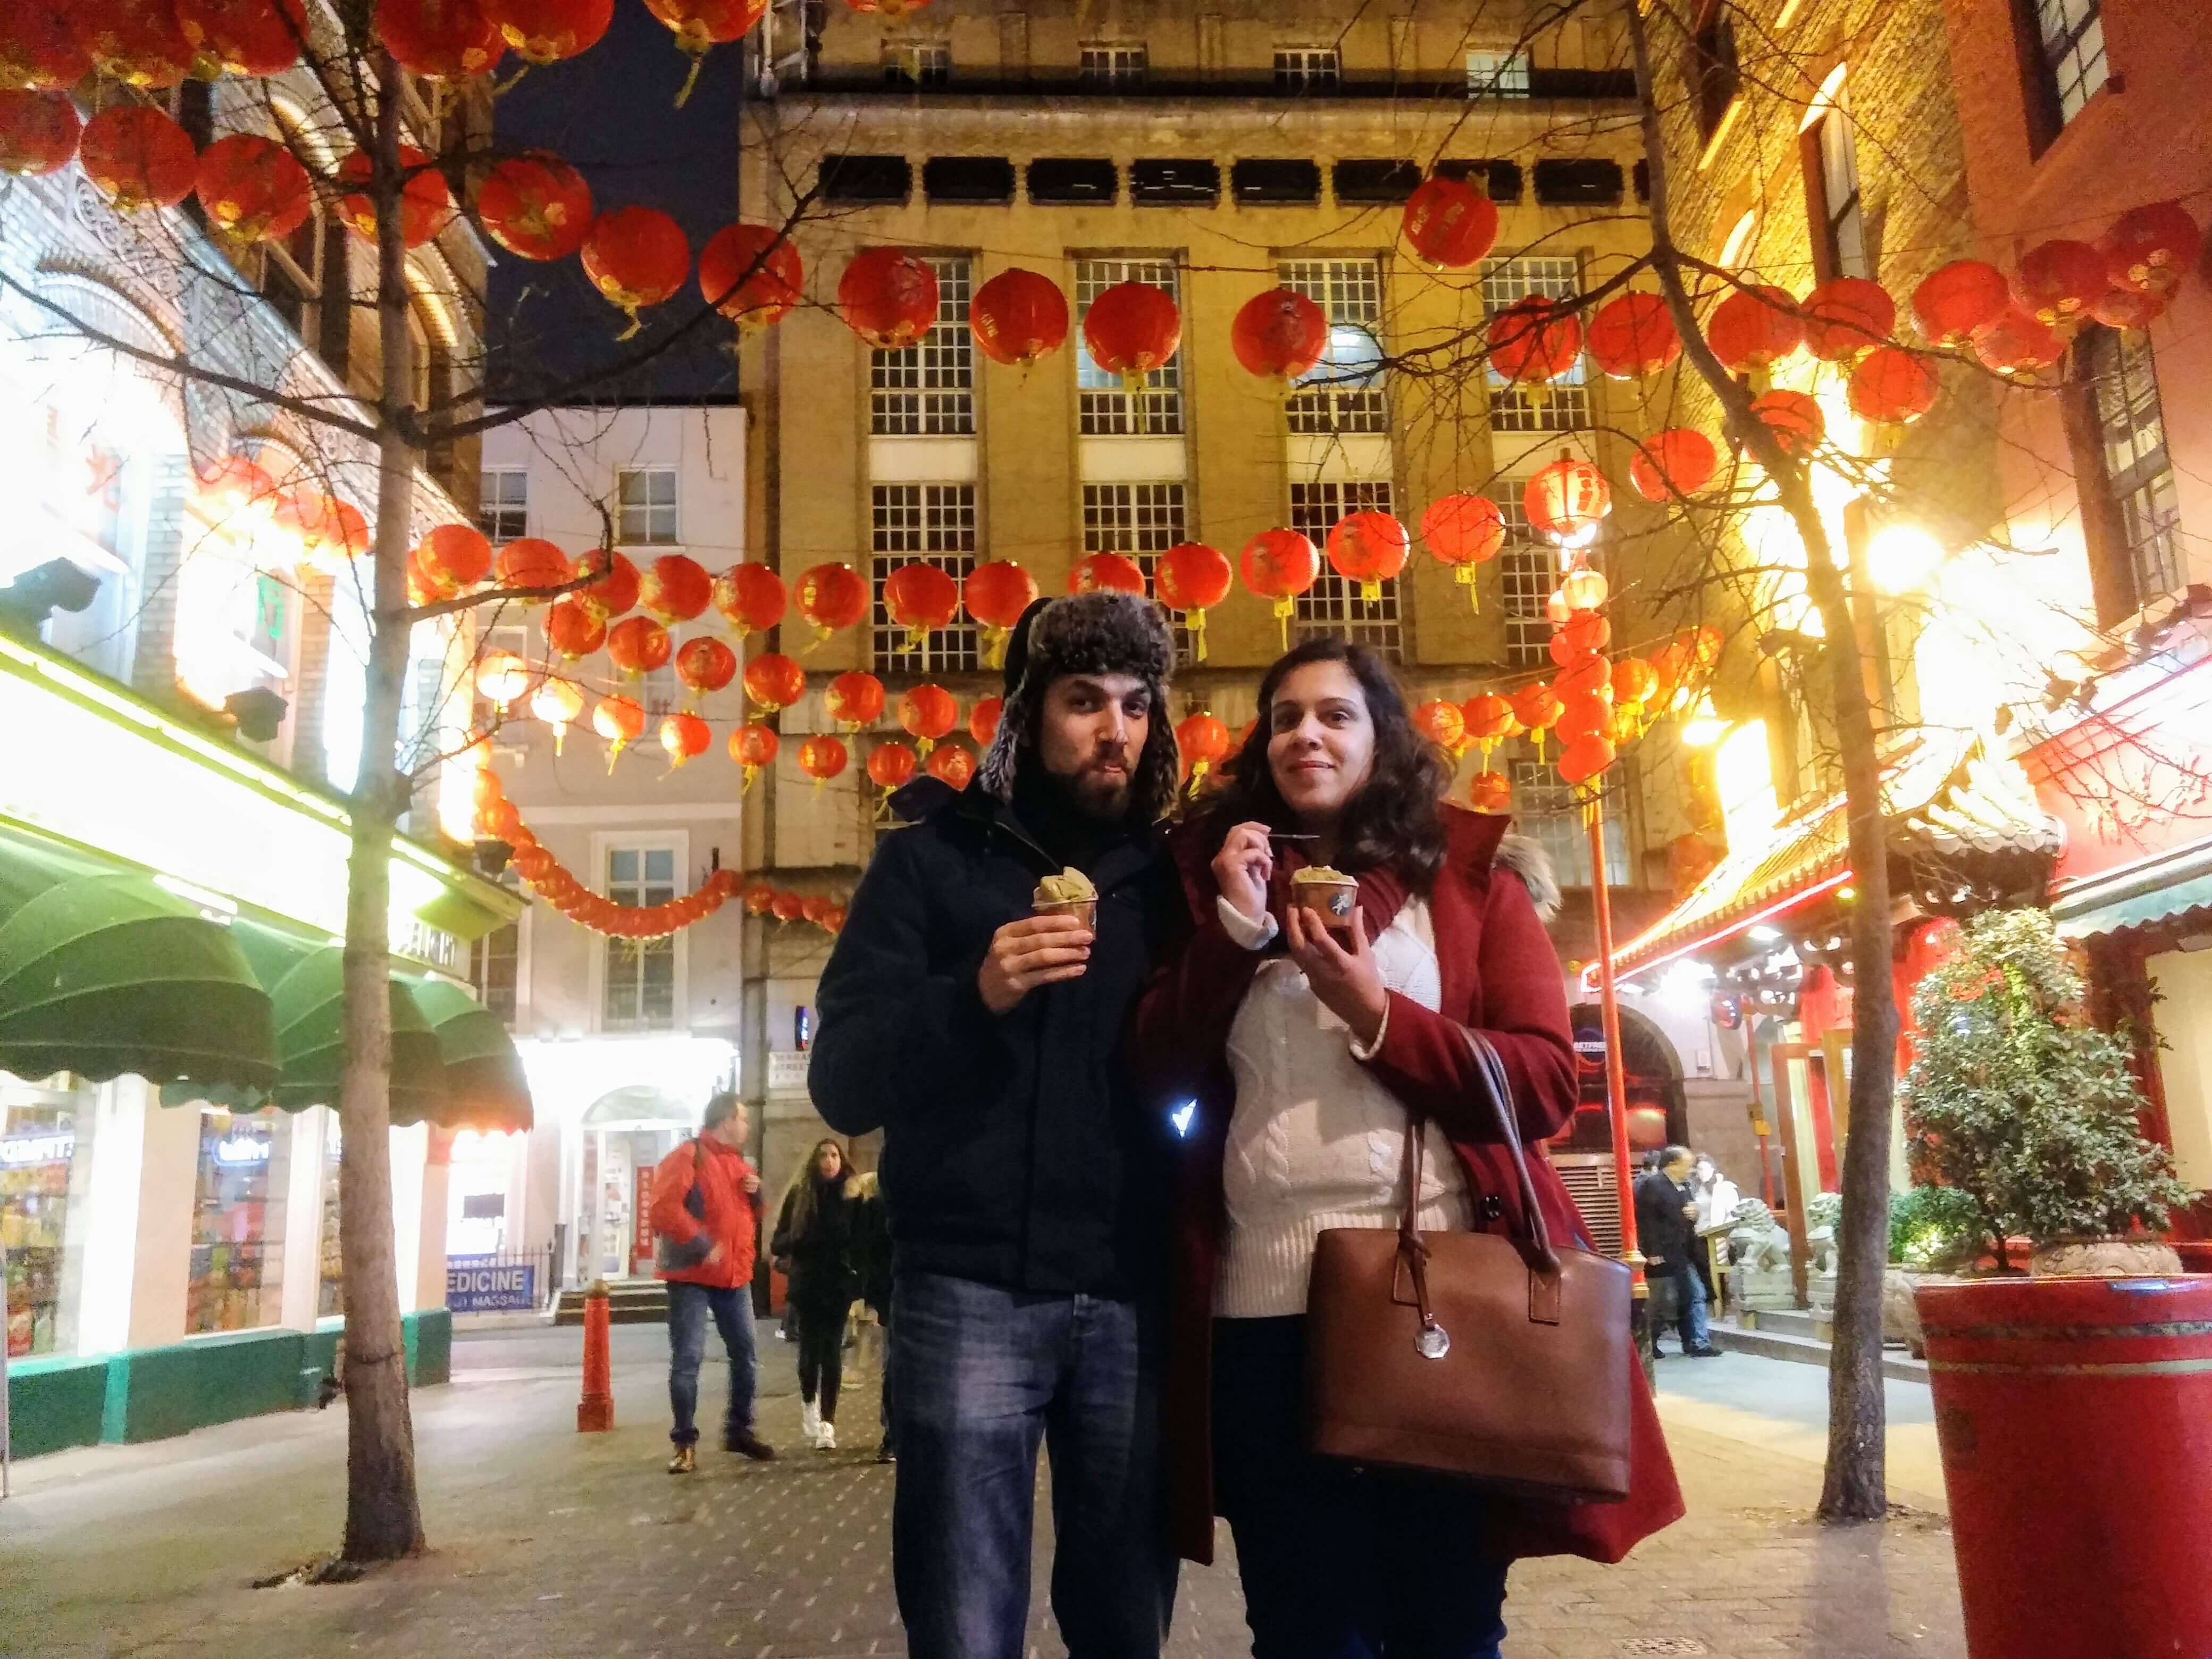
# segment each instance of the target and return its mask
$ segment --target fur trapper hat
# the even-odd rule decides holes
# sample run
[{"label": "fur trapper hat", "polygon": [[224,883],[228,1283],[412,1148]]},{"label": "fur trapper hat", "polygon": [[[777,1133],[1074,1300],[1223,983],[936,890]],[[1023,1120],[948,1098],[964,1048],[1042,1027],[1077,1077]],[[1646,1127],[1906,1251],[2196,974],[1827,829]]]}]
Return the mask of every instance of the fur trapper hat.
[{"label": "fur trapper hat", "polygon": [[1152,601],[1120,591],[1093,591],[1036,601],[1027,610],[1011,634],[1006,655],[1004,707],[995,737],[977,772],[980,786],[1002,801],[1011,801],[1021,754],[1034,748],[1046,690],[1055,678],[1072,674],[1127,674],[1144,681],[1151,695],[1153,713],[1146,743],[1135,764],[1132,784],[1133,803],[1147,822],[1159,813],[1173,796],[1178,776],[1178,758],[1166,693],[1176,665],[1173,637],[1164,614]]}]

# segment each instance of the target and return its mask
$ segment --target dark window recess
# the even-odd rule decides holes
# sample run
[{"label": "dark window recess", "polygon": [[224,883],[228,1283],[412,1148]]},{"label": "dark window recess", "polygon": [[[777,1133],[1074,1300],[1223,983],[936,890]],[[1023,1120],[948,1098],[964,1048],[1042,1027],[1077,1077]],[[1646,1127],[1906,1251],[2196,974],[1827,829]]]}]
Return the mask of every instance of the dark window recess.
[{"label": "dark window recess", "polygon": [[1442,159],[1435,163],[1433,171],[1439,176],[1486,185],[1488,196],[1495,202],[1518,203],[1522,191],[1522,171],[1517,164],[1504,160]]},{"label": "dark window recess", "polygon": [[1631,100],[1636,95],[1633,70],[1599,70],[1569,69],[1546,69],[1532,66],[1529,71],[1529,96],[1537,99],[1587,100],[1609,99]]},{"label": "dark window recess", "polygon": [[1696,90],[1701,142],[1711,140],[1741,89],[1741,71],[1731,12],[1714,0],[1695,34],[1691,51],[1690,77]]},{"label": "dark window recess", "polygon": [[1013,201],[1016,177],[1013,162],[1001,157],[943,156],[928,158],[923,165],[923,189],[930,203],[1006,204]]},{"label": "dark window recess", "polygon": [[1648,161],[1639,160],[1634,165],[1632,176],[1635,197],[1639,203],[1648,203],[1650,198],[1650,176]]},{"label": "dark window recess", "polygon": [[1388,204],[1405,202],[1422,180],[1420,167],[1410,160],[1349,160],[1337,162],[1333,168],[1334,190],[1338,202],[1348,204]]},{"label": "dark window recess", "polygon": [[1218,164],[1210,160],[1137,160],[1133,165],[1131,173],[1131,201],[1137,205],[1213,204],[1221,191]]},{"label": "dark window recess", "polygon": [[836,155],[824,157],[819,171],[823,198],[827,202],[847,204],[903,204],[912,191],[912,167],[905,157],[895,155]]},{"label": "dark window recess", "polygon": [[1312,161],[1291,159],[1249,159],[1234,161],[1231,175],[1233,198],[1240,204],[1317,204],[1320,198],[1321,179],[1319,166]]},{"label": "dark window recess", "polygon": [[1119,177],[1115,164],[1108,159],[1041,158],[1031,161],[1027,167],[1027,184],[1030,201],[1039,205],[1083,205],[1113,203],[1118,196]]},{"label": "dark window recess", "polygon": [[1624,198],[1624,173],[1618,162],[1595,158],[1547,158],[1534,165],[1534,192],[1539,204],[1550,206],[1618,205]]}]

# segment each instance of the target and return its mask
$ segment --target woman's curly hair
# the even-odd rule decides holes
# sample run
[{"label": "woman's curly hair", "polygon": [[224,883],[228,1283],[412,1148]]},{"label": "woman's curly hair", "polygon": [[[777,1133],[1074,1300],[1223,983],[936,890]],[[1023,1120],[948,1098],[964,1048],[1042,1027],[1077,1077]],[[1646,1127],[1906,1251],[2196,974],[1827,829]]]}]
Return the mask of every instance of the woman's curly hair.
[{"label": "woman's curly hair", "polygon": [[1390,666],[1370,647],[1331,636],[1308,640],[1281,657],[1267,671],[1258,694],[1258,717],[1243,746],[1224,765],[1227,778],[1212,814],[1220,837],[1239,822],[1261,821],[1284,830],[1296,830],[1296,816],[1279,794],[1267,755],[1273,735],[1269,714],[1275,694],[1288,674],[1308,663],[1341,662],[1359,683],[1375,732],[1374,762],[1370,776],[1343,810],[1335,864],[1350,872],[1394,866],[1417,891],[1427,890],[1444,860],[1446,837],[1437,803],[1449,786],[1450,770],[1440,751],[1413,726],[1402,689]]}]

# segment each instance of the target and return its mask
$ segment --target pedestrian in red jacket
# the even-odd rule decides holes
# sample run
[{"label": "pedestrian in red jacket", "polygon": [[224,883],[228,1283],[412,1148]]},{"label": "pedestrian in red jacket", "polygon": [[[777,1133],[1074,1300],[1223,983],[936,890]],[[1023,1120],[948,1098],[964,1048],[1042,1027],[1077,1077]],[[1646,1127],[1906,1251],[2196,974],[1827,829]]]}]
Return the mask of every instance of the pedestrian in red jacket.
[{"label": "pedestrian in red jacket", "polygon": [[[1617,1504],[1544,1505],[1382,1471],[1357,1473],[1306,1451],[1303,1423],[1306,1293],[1316,1235],[1323,1227],[1396,1227],[1402,1205],[1401,1149],[1408,1110],[1425,1119],[1430,1153],[1419,1206],[1422,1229],[1523,1230],[1515,1167],[1495,1135],[1466,1030],[1480,1030],[1504,1063],[1522,1136],[1532,1147],[1565,1123],[1577,1096],[1563,974],[1525,885],[1495,867],[1506,822],[1439,804],[1449,775],[1413,725],[1391,671],[1368,648],[1327,638],[1302,644],[1268,671],[1259,696],[1260,716],[1215,812],[1178,830],[1174,846],[1188,905],[1188,934],[1140,1000],[1132,1047],[1139,1072],[1161,1100],[1195,1102],[1176,1203],[1167,1407],[1171,1528],[1186,1558],[1210,1562],[1215,1514],[1231,1522],[1257,1659],[1407,1653],[1497,1659],[1507,1567],[1516,1556],[1573,1552],[1610,1562],[1683,1511],[1642,1370],[1623,1332],[1620,1375],[1591,1385],[1630,1389],[1634,1427],[1630,1497]],[[1310,866],[1357,879],[1356,900],[1340,936],[1290,900],[1293,874]],[[1579,1216],[1547,1160],[1530,1158],[1537,1200],[1553,1235],[1588,1244]]]},{"label": "pedestrian in red jacket", "polygon": [[657,1273],[667,1285],[671,1351],[670,1389],[675,1452],[668,1466],[671,1474],[690,1474],[696,1468],[698,1378],[710,1315],[722,1338],[730,1364],[729,1396],[724,1426],[725,1449],[763,1462],[775,1455],[753,1431],[757,1366],[750,1290],[756,1256],[760,1179],[742,1153],[749,1134],[748,1113],[733,1094],[718,1091],[706,1106],[700,1133],[665,1157],[653,1171],[650,1219],[657,1237]]}]

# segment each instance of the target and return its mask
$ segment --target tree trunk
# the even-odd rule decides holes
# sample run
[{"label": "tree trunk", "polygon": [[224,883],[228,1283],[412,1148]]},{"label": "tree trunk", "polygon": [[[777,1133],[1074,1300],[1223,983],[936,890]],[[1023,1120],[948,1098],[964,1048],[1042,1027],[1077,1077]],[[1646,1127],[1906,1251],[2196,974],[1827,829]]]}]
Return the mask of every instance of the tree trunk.
[{"label": "tree trunk", "polygon": [[1635,64],[1650,192],[1654,269],[1690,364],[1721,404],[1726,424],[1771,477],[1806,550],[1808,592],[1821,617],[1843,774],[1852,883],[1856,890],[1850,926],[1854,972],[1852,1069],[1838,1248],[1837,1293],[1831,1361],[1828,1454],[1819,1516],[1826,1520],[1863,1520],[1886,1515],[1886,1406],[1881,1370],[1881,1285],[1887,1250],[1888,1170],[1897,1016],[1891,969],[1891,903],[1874,708],[1869,698],[1846,586],[1801,464],[1791,459],[1752,410],[1751,394],[1723,368],[1702,334],[1684,284],[1668,210],[1668,170],[1643,8],[1632,3],[1624,6]]},{"label": "tree trunk", "polygon": [[[345,1391],[349,1423],[348,1493],[343,1555],[349,1561],[391,1560],[423,1548],[396,1267],[390,1158],[389,859],[404,787],[395,761],[408,656],[404,563],[410,537],[416,456],[392,422],[411,385],[405,280],[397,180],[399,99],[391,89],[380,97],[377,118],[379,252],[378,308],[383,376],[371,627],[358,778],[353,793],[343,1004],[347,1047],[343,1083],[340,1230],[345,1285]],[[396,72],[387,58],[380,64],[380,84],[396,89]]]}]

